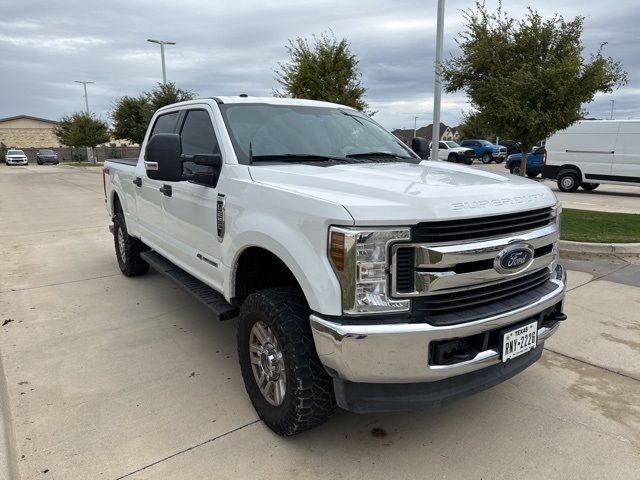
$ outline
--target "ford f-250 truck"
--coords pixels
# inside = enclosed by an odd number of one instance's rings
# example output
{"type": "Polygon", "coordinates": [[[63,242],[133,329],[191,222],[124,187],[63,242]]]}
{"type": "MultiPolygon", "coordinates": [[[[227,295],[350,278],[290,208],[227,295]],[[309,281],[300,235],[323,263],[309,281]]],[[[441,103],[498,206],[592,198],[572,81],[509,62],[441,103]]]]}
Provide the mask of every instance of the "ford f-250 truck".
{"type": "Polygon", "coordinates": [[[565,272],[558,262],[560,206],[549,188],[525,179],[438,161],[424,161],[368,116],[341,105],[306,100],[238,97],[195,100],[164,107],[154,114],[137,160],[107,160],[103,173],[107,210],[112,219],[117,261],[124,276],[146,274],[150,265],[199,299],[220,320],[238,317],[237,343],[239,364],[249,397],[261,419],[278,434],[290,435],[323,423],[338,406],[354,412],[391,411],[433,406],[486,389],[520,372],[541,358],[544,341],[558,329],[565,291],[565,272]]]}

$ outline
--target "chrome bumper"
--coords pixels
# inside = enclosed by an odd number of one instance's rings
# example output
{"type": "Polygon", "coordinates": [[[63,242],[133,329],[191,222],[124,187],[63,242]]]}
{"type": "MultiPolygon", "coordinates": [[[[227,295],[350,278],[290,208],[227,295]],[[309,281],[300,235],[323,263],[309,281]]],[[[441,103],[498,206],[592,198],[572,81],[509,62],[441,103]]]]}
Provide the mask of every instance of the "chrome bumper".
{"type": "MultiPolygon", "coordinates": [[[[408,324],[344,325],[332,322],[312,313],[310,320],[316,348],[320,359],[327,368],[341,379],[353,382],[384,383],[409,383],[434,381],[474,371],[500,363],[500,354],[495,348],[480,352],[472,360],[450,365],[429,365],[428,360],[429,342],[470,336],[523,321],[536,315],[561,301],[565,294],[566,274],[563,267],[558,266],[550,279],[556,286],[554,290],[531,304],[506,313],[467,323],[449,326],[434,326],[427,324],[408,324]]],[[[557,330],[558,323],[552,328],[540,328],[538,332],[538,343],[543,342],[557,330]]]]}

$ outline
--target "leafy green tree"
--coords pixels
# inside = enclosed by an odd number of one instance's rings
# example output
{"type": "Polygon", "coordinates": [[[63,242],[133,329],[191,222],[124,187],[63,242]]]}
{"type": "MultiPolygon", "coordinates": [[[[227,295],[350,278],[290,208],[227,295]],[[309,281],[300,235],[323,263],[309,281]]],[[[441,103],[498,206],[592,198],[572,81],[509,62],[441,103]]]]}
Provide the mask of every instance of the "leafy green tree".
{"type": "Polygon", "coordinates": [[[465,90],[474,108],[481,112],[482,118],[497,135],[520,142],[523,154],[521,172],[525,174],[527,153],[537,142],[570,125],[581,118],[583,104],[592,101],[596,92],[608,92],[627,83],[628,77],[621,64],[603,54],[604,43],[587,61],[583,56],[584,47],[581,38],[585,17],[577,17],[569,21],[558,15],[546,20],[531,8],[521,21],[510,17],[499,8],[494,12],[489,12],[483,3],[477,2],[475,10],[465,10],[463,14],[466,24],[458,42],[462,53],[441,65],[446,92],[465,90]]]}
{"type": "Polygon", "coordinates": [[[319,37],[313,36],[314,44],[310,46],[308,40],[300,37],[290,41],[286,48],[290,57],[289,61],[285,63],[279,63],[279,68],[276,72],[276,80],[283,89],[274,91],[275,96],[319,100],[342,104],[353,107],[361,111],[367,111],[369,107],[364,98],[366,90],[361,83],[361,75],[358,69],[359,62],[356,55],[351,53],[349,44],[345,38],[338,40],[334,36],[323,33],[319,37]]]}
{"type": "Polygon", "coordinates": [[[153,113],[160,108],[178,102],[195,99],[196,95],[193,91],[179,89],[174,82],[167,82],[166,84],[158,83],[156,87],[150,92],[145,92],[144,95],[153,113]]]}
{"type": "Polygon", "coordinates": [[[461,139],[488,139],[493,138],[496,136],[483,118],[480,112],[475,111],[464,114],[464,118],[458,129],[461,139]]]}
{"type": "Polygon", "coordinates": [[[148,125],[153,113],[152,108],[144,94],[137,97],[123,96],[116,101],[115,108],[111,113],[111,117],[113,124],[112,132],[115,138],[128,140],[133,143],[142,144],[148,125]]]}
{"type": "Polygon", "coordinates": [[[195,99],[196,95],[193,91],[180,89],[172,81],[165,84],[158,83],[154,89],[149,92],[144,92],[136,97],[124,96],[116,100],[113,110],[110,115],[113,122],[113,136],[118,139],[125,139],[138,144],[142,143],[149,123],[155,111],[165,106],[178,102],[195,99]]]}
{"type": "Polygon", "coordinates": [[[88,147],[93,148],[99,144],[109,141],[110,137],[107,123],[88,114],[83,112],[79,112],[62,118],[53,131],[63,145],[75,147],[88,147]]]}

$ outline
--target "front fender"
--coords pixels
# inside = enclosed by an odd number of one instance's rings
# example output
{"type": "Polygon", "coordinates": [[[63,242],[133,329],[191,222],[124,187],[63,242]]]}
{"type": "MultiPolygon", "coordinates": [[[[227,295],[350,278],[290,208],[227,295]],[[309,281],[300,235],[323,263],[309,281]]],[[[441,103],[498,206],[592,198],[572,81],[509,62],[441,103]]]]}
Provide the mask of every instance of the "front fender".
{"type": "MultiPolygon", "coordinates": [[[[294,196],[287,192],[269,189],[268,195],[261,195],[261,202],[252,203],[250,208],[237,210],[233,218],[228,218],[226,240],[223,244],[222,258],[225,265],[225,295],[229,300],[235,296],[235,275],[238,259],[244,250],[251,247],[260,247],[276,255],[291,271],[301,287],[312,310],[327,315],[340,315],[342,311],[340,286],[327,256],[328,246],[328,230],[330,225],[353,225],[353,220],[342,206],[304,196],[294,196]],[[257,210],[256,205],[262,206],[257,210]]],[[[244,198],[254,196],[245,191],[244,198]]],[[[227,205],[234,205],[231,201],[227,205]]]]}

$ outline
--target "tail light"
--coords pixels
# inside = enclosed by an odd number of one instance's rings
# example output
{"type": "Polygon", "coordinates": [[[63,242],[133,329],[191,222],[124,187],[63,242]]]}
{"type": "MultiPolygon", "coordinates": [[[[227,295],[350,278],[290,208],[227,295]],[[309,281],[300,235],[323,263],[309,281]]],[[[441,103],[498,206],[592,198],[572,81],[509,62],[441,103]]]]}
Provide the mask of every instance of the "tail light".
{"type": "Polygon", "coordinates": [[[548,154],[546,148],[544,151],[543,161],[543,165],[546,165],[547,161],[547,156],[548,154]]]}
{"type": "Polygon", "coordinates": [[[102,172],[103,187],[105,199],[105,204],[107,201],[107,185],[106,187],[107,182],[107,178],[109,171],[107,167],[103,167],[102,172]]]}

